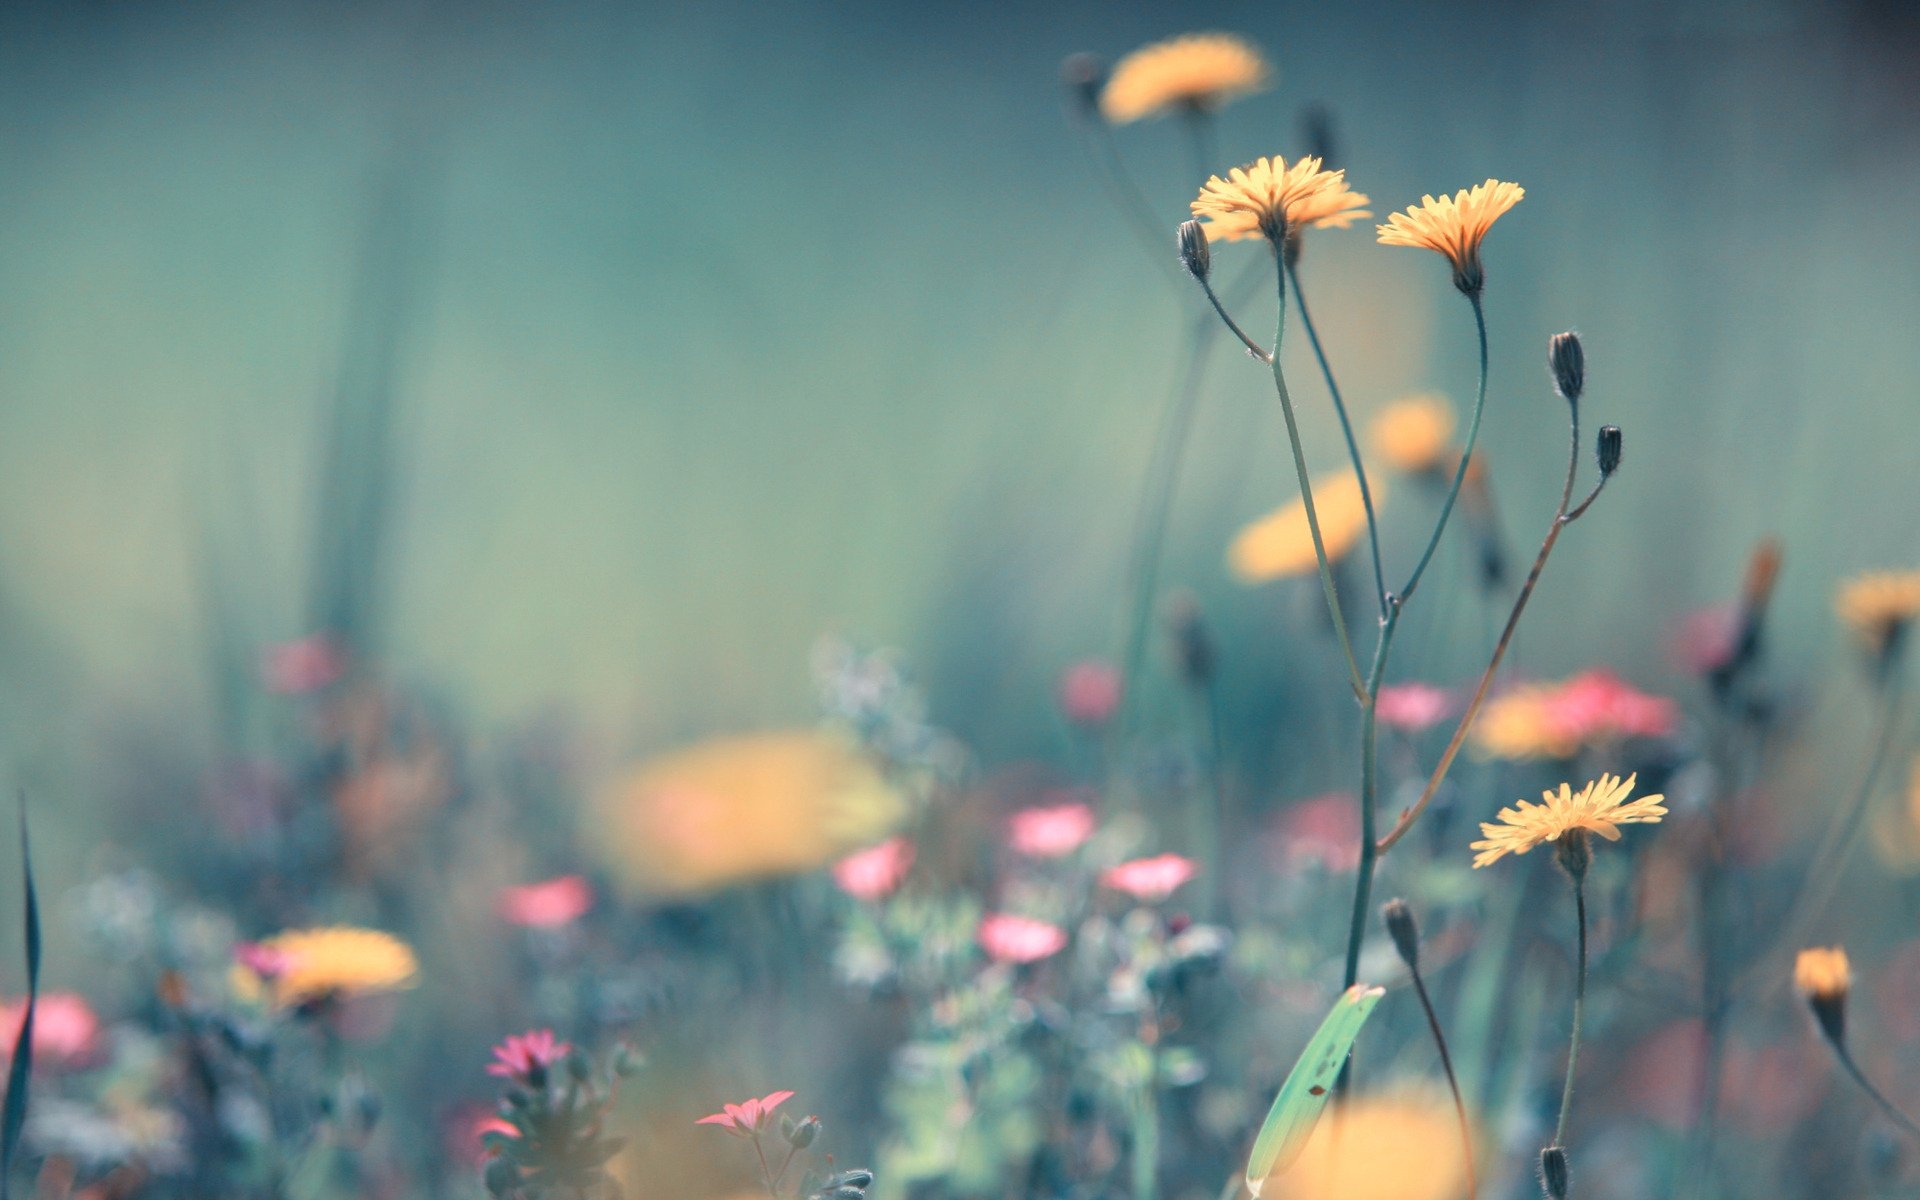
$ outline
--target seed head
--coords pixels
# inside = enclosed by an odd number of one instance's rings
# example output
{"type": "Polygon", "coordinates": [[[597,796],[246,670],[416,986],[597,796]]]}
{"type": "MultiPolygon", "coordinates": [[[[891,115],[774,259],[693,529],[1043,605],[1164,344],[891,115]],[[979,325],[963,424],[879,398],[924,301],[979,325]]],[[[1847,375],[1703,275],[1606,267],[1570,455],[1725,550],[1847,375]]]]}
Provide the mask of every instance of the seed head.
{"type": "Polygon", "coordinates": [[[1609,476],[1617,470],[1621,462],[1622,448],[1622,431],[1618,426],[1606,425],[1599,430],[1596,442],[1596,459],[1602,476],[1609,476]]]}
{"type": "Polygon", "coordinates": [[[1195,279],[1204,281],[1210,273],[1211,259],[1208,237],[1199,220],[1189,219],[1180,225],[1178,231],[1178,253],[1183,266],[1195,279]]]}

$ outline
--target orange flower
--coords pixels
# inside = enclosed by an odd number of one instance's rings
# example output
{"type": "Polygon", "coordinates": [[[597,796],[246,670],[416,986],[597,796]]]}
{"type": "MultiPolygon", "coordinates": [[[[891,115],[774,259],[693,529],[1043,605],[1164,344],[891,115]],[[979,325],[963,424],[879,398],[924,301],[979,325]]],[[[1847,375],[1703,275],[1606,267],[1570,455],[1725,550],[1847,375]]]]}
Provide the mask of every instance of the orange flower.
{"type": "Polygon", "coordinates": [[[1575,830],[1590,832],[1613,842],[1620,839],[1619,825],[1630,823],[1658,823],[1667,811],[1662,805],[1663,794],[1628,800],[1638,775],[1621,778],[1604,774],[1575,793],[1566,782],[1556,791],[1543,792],[1543,805],[1521,800],[1499,812],[1497,821],[1481,823],[1483,839],[1470,845],[1476,853],[1474,868],[1486,866],[1508,854],[1523,854],[1542,843],[1555,841],[1575,830]]]}
{"type": "Polygon", "coordinates": [[[1110,123],[1123,124],[1181,109],[1204,112],[1214,110],[1234,99],[1260,91],[1270,86],[1271,70],[1260,52],[1245,40],[1227,33],[1190,34],[1143,47],[1122,58],[1114,67],[1100,95],[1100,112],[1110,123]]]}
{"type": "MultiPolygon", "coordinates": [[[[1318,565],[1304,503],[1297,499],[1242,528],[1229,547],[1228,560],[1233,574],[1244,583],[1252,584],[1311,573],[1318,565]]],[[[1312,486],[1321,532],[1329,562],[1340,559],[1366,534],[1367,514],[1357,478],[1349,469],[1315,479],[1312,486]]],[[[1384,498],[1384,489],[1376,482],[1373,491],[1377,503],[1384,498]]]]}
{"type": "Polygon", "coordinates": [[[1461,190],[1451,197],[1424,196],[1421,204],[1390,215],[1387,224],[1376,227],[1380,244],[1422,247],[1440,252],[1452,262],[1455,286],[1467,294],[1479,293],[1484,282],[1480,256],[1481,243],[1494,221],[1524,198],[1524,189],[1516,184],[1490,179],[1469,190],[1461,190]]]}
{"type": "Polygon", "coordinates": [[[1369,425],[1369,436],[1376,453],[1392,468],[1408,475],[1436,470],[1444,464],[1455,424],[1454,411],[1444,397],[1429,392],[1408,396],[1389,405],[1369,425]]]}
{"type": "Polygon", "coordinates": [[[1226,178],[1210,176],[1191,206],[1193,217],[1202,218],[1209,241],[1238,240],[1262,236],[1279,245],[1288,234],[1312,226],[1341,228],[1372,214],[1365,209],[1369,197],[1349,190],[1343,170],[1326,170],[1318,157],[1307,156],[1289,166],[1282,157],[1262,157],[1245,166],[1231,169],[1226,178]]]}

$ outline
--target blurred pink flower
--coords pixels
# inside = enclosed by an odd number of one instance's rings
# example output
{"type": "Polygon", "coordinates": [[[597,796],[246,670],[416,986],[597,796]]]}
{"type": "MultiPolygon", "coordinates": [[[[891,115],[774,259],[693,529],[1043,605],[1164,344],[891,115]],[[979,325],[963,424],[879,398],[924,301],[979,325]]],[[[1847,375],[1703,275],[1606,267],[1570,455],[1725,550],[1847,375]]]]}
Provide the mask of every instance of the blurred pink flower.
{"type": "Polygon", "coordinates": [[[1564,727],[1570,738],[1583,743],[1603,738],[1623,736],[1656,737],[1670,735],[1677,724],[1678,706],[1670,699],[1636,691],[1613,673],[1601,667],[1576,675],[1558,686],[1547,702],[1551,718],[1564,727]]]}
{"type": "Polygon", "coordinates": [[[977,935],[980,944],[989,957],[999,962],[1023,964],[1038,961],[1057,953],[1065,947],[1068,939],[1065,930],[1050,923],[1014,914],[997,913],[986,915],[979,924],[977,935]]]}
{"type": "Polygon", "coordinates": [[[893,892],[902,882],[915,859],[915,847],[908,838],[896,836],[871,847],[840,859],[832,868],[833,879],[841,889],[854,898],[867,901],[876,901],[893,892]]]}
{"type": "Polygon", "coordinates": [[[767,1126],[775,1109],[796,1094],[791,1091],[777,1091],[757,1099],[750,1099],[740,1104],[725,1104],[722,1111],[699,1119],[694,1123],[718,1125],[731,1135],[752,1138],[767,1126]]]}
{"type": "Polygon", "coordinates": [[[1390,727],[1416,732],[1429,728],[1448,715],[1454,709],[1454,697],[1449,691],[1428,684],[1416,682],[1382,687],[1377,698],[1375,712],[1379,722],[1390,727]]]}
{"type": "MultiPolygon", "coordinates": [[[[32,1048],[35,1067],[63,1068],[83,1065],[91,1060],[99,1046],[101,1027],[97,1015],[82,995],[70,992],[51,992],[40,995],[35,1011],[32,1048]]],[[[0,1004],[0,1035],[5,1041],[0,1046],[0,1058],[10,1057],[26,1013],[26,1000],[21,999],[0,1004]]]]}
{"type": "Polygon", "coordinates": [[[1059,858],[1071,853],[1085,842],[1095,830],[1096,819],[1090,806],[1079,801],[1025,809],[1014,813],[1009,821],[1009,846],[1017,852],[1035,858],[1059,858]]]}
{"type": "MultiPolygon", "coordinates": [[[[1754,1045],[1735,1036],[1727,1043],[1720,1084],[1720,1106],[1732,1123],[1757,1135],[1778,1134],[1793,1126],[1815,1108],[1826,1085],[1818,1047],[1810,1037],[1799,1043],[1754,1045]]],[[[1619,1080],[1621,1102],[1632,1115],[1677,1130],[1688,1130],[1696,1119],[1706,1045],[1705,1029],[1697,1018],[1681,1018],[1660,1027],[1626,1052],[1619,1080]]]]}
{"type": "Polygon", "coordinates": [[[512,1124],[501,1118],[491,1105],[475,1103],[463,1105],[448,1114],[443,1123],[446,1150],[450,1158],[470,1168],[483,1167],[492,1156],[484,1140],[487,1133],[497,1133],[510,1138],[518,1137],[518,1131],[512,1124]]]}
{"type": "Polygon", "coordinates": [[[1740,606],[1735,603],[1723,603],[1694,610],[1681,617],[1669,635],[1667,645],[1669,658],[1677,665],[1695,674],[1706,675],[1726,665],[1736,652],[1740,629],[1740,606]]]}
{"type": "Polygon", "coordinates": [[[1095,727],[1105,724],[1117,710],[1123,697],[1124,684],[1117,668],[1104,660],[1088,659],[1070,666],[1061,676],[1058,692],[1060,706],[1070,721],[1083,726],[1095,727]]]}
{"type": "Polygon", "coordinates": [[[566,925],[578,919],[590,909],[594,900],[593,892],[587,881],[580,875],[566,875],[541,882],[504,888],[498,899],[498,912],[508,923],[531,928],[552,928],[566,925]]]}
{"type": "Polygon", "coordinates": [[[1110,868],[1102,873],[1101,882],[1107,886],[1125,892],[1139,900],[1150,902],[1164,900],[1176,889],[1194,877],[1198,868],[1193,861],[1177,854],[1167,853],[1152,857],[1129,861],[1110,868]]]}
{"type": "Polygon", "coordinates": [[[320,690],[337,681],[345,673],[345,655],[328,635],[317,633],[270,647],[263,656],[262,669],[263,682],[269,692],[285,695],[304,695],[320,690]]]}
{"type": "Polygon", "coordinates": [[[287,972],[293,966],[293,956],[284,949],[258,942],[247,942],[236,945],[233,950],[233,956],[236,963],[250,971],[264,981],[270,981],[287,972]]]}
{"type": "Polygon", "coordinates": [[[1360,855],[1360,828],[1355,796],[1345,793],[1329,793],[1297,803],[1285,811],[1280,818],[1283,857],[1287,866],[1293,869],[1305,864],[1316,864],[1326,870],[1343,871],[1357,868],[1360,855]]]}
{"type": "Polygon", "coordinates": [[[495,1060],[486,1067],[487,1074],[530,1083],[571,1051],[571,1044],[557,1040],[551,1029],[537,1029],[518,1035],[509,1035],[491,1051],[495,1060]]]}

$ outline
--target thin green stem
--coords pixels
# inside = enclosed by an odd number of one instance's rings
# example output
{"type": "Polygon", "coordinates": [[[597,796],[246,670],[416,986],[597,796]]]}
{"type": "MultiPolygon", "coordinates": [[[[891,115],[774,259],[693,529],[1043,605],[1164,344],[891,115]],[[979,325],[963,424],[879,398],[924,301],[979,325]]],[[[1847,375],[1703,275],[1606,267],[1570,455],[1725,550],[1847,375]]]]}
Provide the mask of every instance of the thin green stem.
{"type": "Polygon", "coordinates": [[[1858,1065],[1846,1045],[1829,1037],[1829,1043],[1833,1048],[1839,1062],[1850,1077],[1888,1118],[1909,1134],[1920,1138],[1920,1127],[1888,1098],[1871,1082],[1858,1065]]]}
{"type": "Polygon", "coordinates": [[[1447,1042],[1419,968],[1410,964],[1411,978],[1436,1045],[1446,1079],[1453,1098],[1461,1138],[1468,1185],[1468,1200],[1477,1200],[1478,1195],[1474,1148],[1466,1109],[1447,1042]]]}
{"type": "Polygon", "coordinates": [[[1577,877],[1573,880],[1576,903],[1577,927],[1577,970],[1567,1070],[1554,1137],[1553,1145],[1564,1147],[1566,1130],[1573,1093],[1577,1058],[1582,1032],[1584,1000],[1587,978],[1587,920],[1583,878],[1577,877]]]}
{"type": "Polygon", "coordinates": [[[1085,116],[1076,109],[1070,113],[1070,123],[1080,131],[1096,167],[1096,172],[1116,207],[1137,236],[1143,248],[1159,269],[1177,283],[1179,269],[1172,256],[1166,252],[1170,244],[1152,206],[1126,167],[1110,125],[1098,116],[1085,116]]]}
{"type": "MultiPolygon", "coordinates": [[[[1294,409],[1284,376],[1281,359],[1287,304],[1286,274],[1281,246],[1276,242],[1271,244],[1274,257],[1279,302],[1271,361],[1271,372],[1283,413],[1309,528],[1316,555],[1322,588],[1348,670],[1355,697],[1365,702],[1366,690],[1355,656],[1325,548],[1294,409]]],[[[1365,914],[1363,910],[1356,919],[1364,924],[1365,914]]],[[[1363,873],[1369,864],[1363,863],[1363,873]]]]}
{"type": "Polygon", "coordinates": [[[1339,388],[1306,303],[1295,266],[1288,262],[1285,267],[1304,328],[1330,394],[1355,472],[1365,512],[1377,598],[1382,618],[1386,618],[1389,604],[1381,555],[1378,524],[1368,478],[1351,421],[1339,388]]]}
{"type": "Polygon", "coordinates": [[[1377,739],[1376,734],[1377,697],[1383,679],[1390,646],[1402,610],[1395,604],[1382,624],[1373,660],[1362,694],[1360,817],[1361,821],[1361,853],[1347,943],[1343,986],[1351,988],[1357,981],[1360,952],[1371,902],[1370,895],[1378,852],[1376,846],[1377,739]]]}
{"type": "Polygon", "coordinates": [[[1241,342],[1250,355],[1263,363],[1271,365],[1274,360],[1273,356],[1239,325],[1226,309],[1212,287],[1210,280],[1205,277],[1195,277],[1206,297],[1220,318],[1241,342]]]}
{"type": "Polygon", "coordinates": [[[1462,453],[1449,491],[1427,544],[1412,574],[1397,594],[1402,603],[1412,595],[1435,553],[1463,485],[1477,441],[1488,388],[1488,338],[1482,302],[1478,291],[1467,293],[1475,318],[1478,342],[1479,360],[1477,395],[1462,453]]]}

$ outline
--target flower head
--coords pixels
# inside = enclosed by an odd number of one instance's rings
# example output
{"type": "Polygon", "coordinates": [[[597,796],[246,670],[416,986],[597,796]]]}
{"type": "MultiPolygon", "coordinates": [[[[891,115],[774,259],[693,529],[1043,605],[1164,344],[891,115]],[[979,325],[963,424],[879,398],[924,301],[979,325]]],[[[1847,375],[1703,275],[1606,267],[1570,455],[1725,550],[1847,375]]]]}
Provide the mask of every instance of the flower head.
{"type": "Polygon", "coordinates": [[[1344,228],[1372,214],[1366,208],[1368,196],[1350,191],[1343,170],[1325,170],[1321,159],[1309,156],[1288,165],[1282,157],[1263,157],[1243,167],[1232,168],[1226,177],[1210,176],[1191,205],[1192,215],[1206,220],[1205,228],[1210,241],[1237,240],[1264,237],[1279,246],[1290,233],[1309,227],[1344,228]]]}
{"type": "Polygon", "coordinates": [[[915,858],[915,846],[905,837],[893,837],[869,848],[843,858],[834,865],[832,872],[836,884],[849,895],[857,899],[869,901],[879,900],[896,889],[904,879],[915,858]]]}
{"type": "Polygon", "coordinates": [[[1836,598],[1836,610],[1843,621],[1850,627],[1871,654],[1886,654],[1896,647],[1901,636],[1920,612],[1920,570],[1867,572],[1842,584],[1836,598]]]}
{"type": "Polygon", "coordinates": [[[1233,100],[1270,87],[1271,69],[1259,51],[1244,39],[1224,33],[1189,34],[1143,47],[1125,56],[1113,67],[1099,96],[1100,111],[1109,122],[1123,124],[1183,108],[1195,111],[1212,111],[1233,100]]]}
{"type": "Polygon", "coordinates": [[[1446,256],[1452,262],[1455,286],[1468,295],[1479,293],[1484,281],[1479,248],[1492,223],[1524,197],[1524,189],[1516,184],[1489,179],[1483,183],[1449,197],[1424,196],[1420,205],[1390,215],[1386,224],[1376,227],[1380,244],[1429,248],[1446,256]]]}
{"type": "Polygon", "coordinates": [[[1392,468],[1407,474],[1432,472],[1447,464],[1450,441],[1455,425],[1455,415],[1450,404],[1439,394],[1424,393],[1408,396],[1389,405],[1369,425],[1369,438],[1376,453],[1392,468]]]}
{"type": "Polygon", "coordinates": [[[994,913],[982,918],[977,930],[979,943],[988,956],[997,962],[1021,964],[1031,963],[1049,957],[1065,948],[1068,934],[1060,927],[1044,921],[1014,914],[994,913]]]}
{"type": "Polygon", "coordinates": [[[724,1104],[721,1112],[700,1118],[694,1123],[717,1125],[730,1134],[742,1137],[754,1137],[769,1125],[774,1111],[796,1093],[789,1091],[776,1091],[762,1098],[750,1099],[740,1104],[724,1104]]]}
{"type": "MultiPolygon", "coordinates": [[[[33,1064],[36,1070],[46,1067],[61,1068],[88,1065],[101,1047],[99,1018],[83,996],[72,992],[48,992],[40,995],[35,1006],[32,1045],[33,1064]]],[[[10,1056],[25,1018],[27,1001],[23,999],[0,1003],[0,1060],[10,1056]]]]}
{"type": "Polygon", "coordinates": [[[236,973],[242,991],[266,995],[276,1007],[289,1007],[330,999],[379,994],[409,987],[415,983],[418,966],[413,950],[397,937],[378,930],[341,926],[287,931],[237,951],[236,973]]]}
{"type": "Polygon", "coordinates": [[[1434,725],[1454,710],[1456,702],[1452,692],[1429,684],[1414,682],[1381,687],[1375,705],[1376,718],[1382,724],[1412,732],[1422,731],[1434,725]]]}
{"type": "Polygon", "coordinates": [[[1847,954],[1843,947],[1817,948],[1802,949],[1796,956],[1794,971],[1795,987],[1808,999],[1843,999],[1850,989],[1852,978],[1847,954]]]}
{"type": "Polygon", "coordinates": [[[1081,726],[1094,727],[1104,725],[1118,709],[1124,694],[1124,682],[1118,669],[1110,663],[1097,659],[1089,659],[1073,664],[1062,673],[1058,687],[1058,699],[1062,710],[1069,720],[1081,726]]]}
{"type": "Polygon", "coordinates": [[[1536,805],[1524,800],[1500,811],[1496,822],[1480,824],[1483,840],[1471,844],[1477,854],[1472,866],[1481,868],[1508,854],[1523,854],[1544,842],[1554,842],[1575,829],[1593,833],[1613,842],[1620,840],[1619,825],[1633,823],[1656,823],[1666,814],[1661,794],[1628,801],[1638,775],[1623,780],[1611,775],[1603,775],[1576,793],[1564,782],[1557,791],[1543,792],[1544,804],[1536,805]]]}
{"type": "Polygon", "coordinates": [[[1281,1172],[1268,1177],[1250,1189],[1261,1200],[1452,1200],[1466,1193],[1467,1168],[1457,1115],[1444,1094],[1411,1088],[1352,1099],[1338,1121],[1320,1120],[1297,1158],[1281,1172]]]}
{"type": "MultiPolygon", "coordinates": [[[[1252,584],[1313,573],[1318,565],[1304,502],[1297,499],[1243,527],[1229,546],[1228,559],[1231,572],[1244,583],[1252,584]]],[[[1329,561],[1340,559],[1364,536],[1367,526],[1366,508],[1356,476],[1350,471],[1339,471],[1314,480],[1312,486],[1321,533],[1329,561]]],[[[1384,497],[1384,490],[1377,482],[1372,489],[1376,504],[1384,497]]]]}
{"type": "Polygon", "coordinates": [[[1101,882],[1106,886],[1126,893],[1141,901],[1154,902],[1166,899],[1172,892],[1195,876],[1197,867],[1194,861],[1178,854],[1167,853],[1156,856],[1129,861],[1109,868],[1101,874],[1101,882]]]}
{"type": "Polygon", "coordinates": [[[509,1035],[492,1050],[494,1061],[485,1068],[488,1074],[537,1086],[543,1083],[547,1072],[555,1063],[561,1061],[573,1049],[569,1043],[557,1040],[551,1029],[539,1029],[516,1035],[509,1035]]]}
{"type": "Polygon", "coordinates": [[[1516,687],[1486,705],[1472,730],[1478,749],[1488,756],[1507,759],[1570,758],[1582,748],[1626,737],[1660,737],[1672,734],[1678,722],[1678,708],[1671,699],[1637,691],[1609,671],[1597,668],[1556,684],[1535,684],[1516,687]]]}
{"type": "Polygon", "coordinates": [[[532,928],[556,928],[572,923],[591,909],[594,898],[592,888],[581,875],[567,875],[541,882],[505,888],[500,894],[497,907],[500,916],[511,924],[532,928]]]}
{"type": "Polygon", "coordinates": [[[1009,820],[1008,843],[1014,851],[1028,857],[1050,859],[1064,857],[1086,842],[1096,828],[1096,819],[1090,805],[1076,801],[1024,809],[1013,814],[1009,820]]]}

